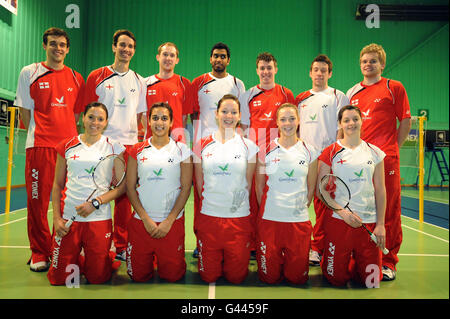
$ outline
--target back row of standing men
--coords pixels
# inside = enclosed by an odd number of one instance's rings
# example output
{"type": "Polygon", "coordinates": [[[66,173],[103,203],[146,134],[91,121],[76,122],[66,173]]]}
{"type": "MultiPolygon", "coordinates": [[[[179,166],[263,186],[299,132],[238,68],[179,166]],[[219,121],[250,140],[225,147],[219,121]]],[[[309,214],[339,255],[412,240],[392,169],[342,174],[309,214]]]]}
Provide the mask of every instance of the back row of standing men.
{"type": "MultiPolygon", "coordinates": [[[[147,126],[144,114],[156,102],[166,102],[172,107],[174,114],[172,137],[186,141],[189,137],[185,130],[188,114],[195,125],[194,143],[217,129],[214,113],[218,101],[226,94],[234,94],[241,102],[241,130],[263,150],[277,135],[275,112],[281,104],[289,102],[297,105],[300,116],[300,137],[320,151],[337,140],[337,113],[342,106],[349,104],[357,105],[363,113],[362,139],[379,147],[386,153],[385,164],[385,178],[387,198],[386,219],[387,246],[390,250],[389,254],[383,256],[383,272],[385,281],[395,279],[398,260],[397,256],[402,240],[400,216],[400,181],[399,150],[410,129],[410,111],[408,98],[402,83],[381,76],[386,64],[386,54],[381,46],[373,44],[364,47],[360,55],[360,67],[364,79],[348,90],[347,95],[327,85],[332,75],[332,63],[326,55],[318,55],[312,62],[309,74],[312,80],[312,89],[301,93],[295,98],[291,90],[274,82],[278,70],[276,58],[268,52],[259,54],[256,61],[256,72],[259,77],[259,84],[246,91],[242,81],[226,71],[230,61],[230,50],[226,44],[216,43],[210,51],[211,71],[195,78],[192,82],[173,72],[179,61],[179,51],[175,44],[168,42],[160,45],[156,56],[159,66],[159,73],[144,78],[129,68],[130,62],[135,53],[136,40],[132,32],[120,29],[113,36],[114,63],[92,71],[85,82],[80,74],[64,65],[64,60],[69,51],[70,43],[66,31],[56,28],[49,28],[43,35],[43,47],[46,52],[46,61],[29,65],[23,68],[19,77],[15,105],[19,107],[22,121],[27,129],[25,178],[28,197],[28,234],[32,253],[29,261],[31,271],[47,270],[51,256],[51,233],[48,226],[47,211],[55,170],[56,153],[54,147],[62,140],[77,134],[76,123],[85,105],[93,101],[100,101],[108,107],[109,123],[104,135],[111,137],[129,148],[138,142],[139,136],[148,138],[151,133],[147,126]],[[397,129],[397,119],[400,123],[397,129]]],[[[118,256],[124,256],[127,242],[127,223],[131,215],[131,205],[124,194],[115,201],[113,240],[118,256]]],[[[322,218],[326,207],[315,197],[314,204],[316,219],[311,246],[310,263],[319,264],[323,250],[323,239],[322,218]]],[[[250,199],[251,212],[254,217],[258,209],[254,190],[250,199]]],[[[198,211],[199,196],[195,190],[194,211],[198,211]]]]}

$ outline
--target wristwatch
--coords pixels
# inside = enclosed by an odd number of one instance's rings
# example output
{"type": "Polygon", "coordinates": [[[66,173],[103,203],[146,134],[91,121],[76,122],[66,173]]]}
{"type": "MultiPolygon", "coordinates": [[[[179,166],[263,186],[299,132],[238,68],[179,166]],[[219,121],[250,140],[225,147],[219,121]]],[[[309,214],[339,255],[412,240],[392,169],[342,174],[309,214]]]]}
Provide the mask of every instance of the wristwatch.
{"type": "Polygon", "coordinates": [[[97,199],[92,199],[91,201],[92,205],[96,208],[94,209],[99,209],[101,204],[100,203],[97,199]]]}

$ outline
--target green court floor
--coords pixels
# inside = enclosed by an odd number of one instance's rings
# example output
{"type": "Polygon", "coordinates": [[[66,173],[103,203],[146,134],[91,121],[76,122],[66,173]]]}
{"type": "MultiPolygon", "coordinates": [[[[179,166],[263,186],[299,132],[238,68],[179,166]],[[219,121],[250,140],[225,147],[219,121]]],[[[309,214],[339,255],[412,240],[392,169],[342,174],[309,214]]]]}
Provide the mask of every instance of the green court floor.
{"type": "MultiPolygon", "coordinates": [[[[197,259],[192,258],[192,251],[195,247],[195,239],[192,230],[192,209],[186,209],[186,250],[187,272],[185,278],[176,283],[169,283],[156,277],[146,283],[132,283],[126,272],[126,266],[124,262],[113,276],[111,281],[102,285],[89,285],[82,281],[79,288],[56,287],[50,286],[45,273],[35,273],[30,271],[26,263],[30,255],[26,229],[26,208],[7,214],[0,215],[0,299],[149,299],[176,299],[180,300],[203,299],[255,299],[259,300],[276,299],[300,300],[305,299],[386,299],[396,300],[403,299],[449,299],[449,230],[426,223],[420,223],[414,219],[403,216],[402,221],[404,239],[399,255],[397,279],[390,282],[381,282],[379,289],[367,289],[352,283],[342,288],[331,287],[322,277],[320,267],[310,267],[310,279],[306,285],[296,286],[283,282],[277,285],[262,284],[258,279],[256,261],[252,260],[249,266],[249,275],[241,285],[232,285],[221,279],[216,284],[208,284],[201,281],[197,269],[197,259]]],[[[314,223],[314,213],[311,208],[310,213],[311,219],[314,223]]],[[[193,207],[191,198],[186,207],[193,207]]],[[[49,221],[53,220],[49,211],[49,221]]]]}

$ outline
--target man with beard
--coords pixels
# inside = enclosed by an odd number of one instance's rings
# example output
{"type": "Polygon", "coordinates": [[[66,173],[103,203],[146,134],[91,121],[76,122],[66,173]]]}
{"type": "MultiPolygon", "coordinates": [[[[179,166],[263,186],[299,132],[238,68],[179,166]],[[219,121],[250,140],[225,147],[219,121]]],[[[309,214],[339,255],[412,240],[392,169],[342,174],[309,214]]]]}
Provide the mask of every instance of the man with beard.
{"type": "MultiPolygon", "coordinates": [[[[211,72],[206,73],[194,79],[188,94],[189,102],[194,113],[191,119],[197,120],[195,124],[193,121],[194,133],[193,146],[202,138],[210,135],[218,129],[216,122],[215,113],[218,101],[226,94],[231,94],[239,98],[245,91],[244,83],[239,79],[226,72],[227,67],[230,63],[230,49],[226,44],[219,42],[212,47],[210,54],[210,63],[212,67],[211,72]]],[[[198,212],[200,199],[194,186],[194,233],[195,231],[195,217],[198,212]]],[[[197,248],[194,252],[194,257],[197,257],[197,248]]]]}

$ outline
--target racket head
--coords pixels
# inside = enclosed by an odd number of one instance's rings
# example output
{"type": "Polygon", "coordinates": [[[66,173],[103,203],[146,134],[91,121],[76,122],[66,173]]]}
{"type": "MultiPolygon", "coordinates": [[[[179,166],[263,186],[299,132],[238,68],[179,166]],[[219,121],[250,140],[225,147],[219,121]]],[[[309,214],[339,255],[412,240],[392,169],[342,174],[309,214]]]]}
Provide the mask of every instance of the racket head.
{"type": "Polygon", "coordinates": [[[92,178],[96,188],[96,190],[102,193],[106,192],[118,186],[123,182],[125,175],[126,169],[126,165],[124,159],[118,154],[109,154],[108,156],[102,157],[93,170],[92,174],[92,178]]]}
{"type": "Polygon", "coordinates": [[[326,206],[335,211],[343,208],[347,208],[351,198],[350,190],[346,184],[342,179],[335,175],[331,174],[325,174],[321,179],[319,183],[319,193],[321,194],[322,200],[326,206]]]}

